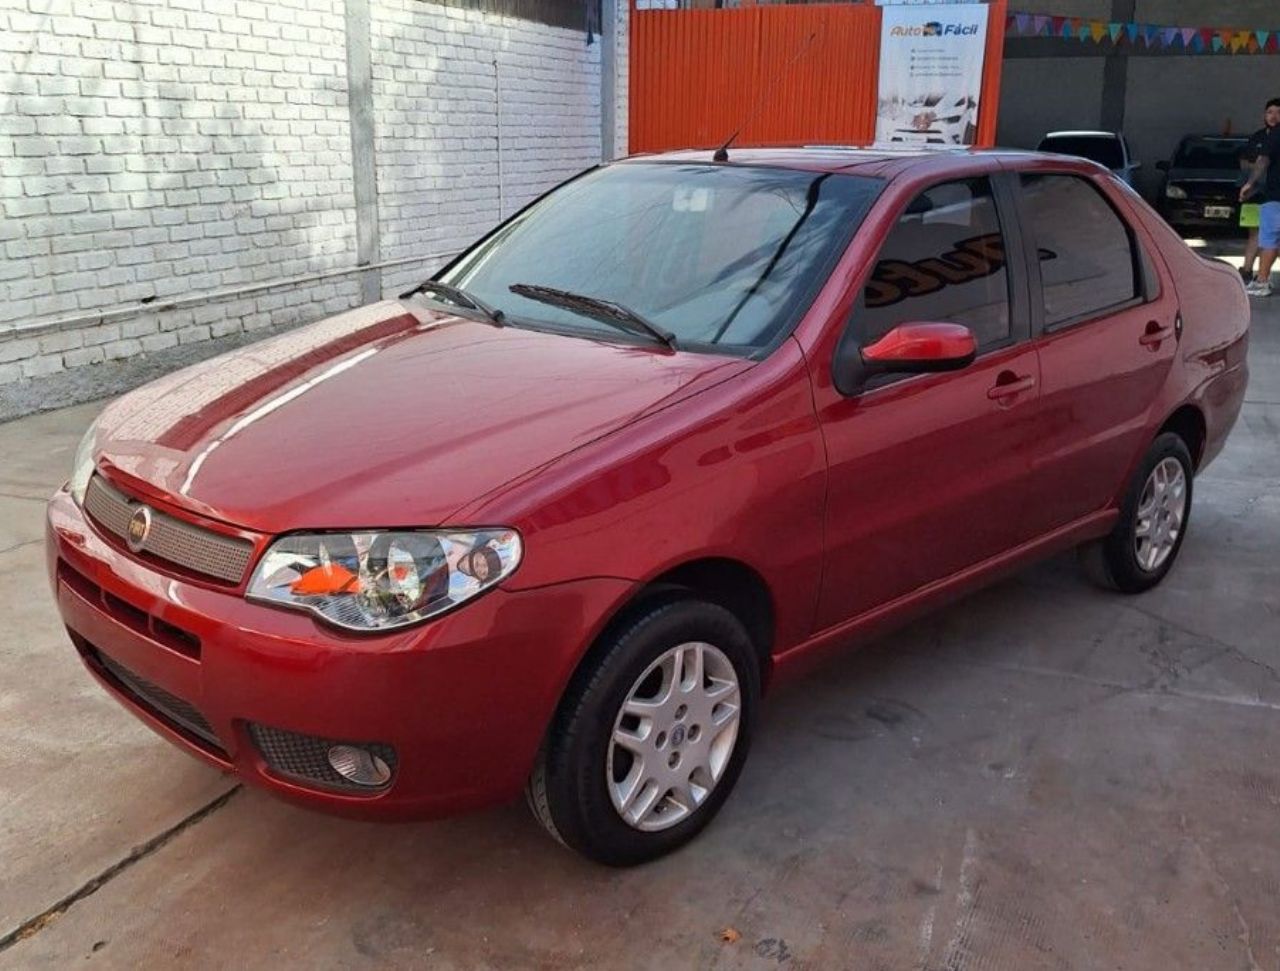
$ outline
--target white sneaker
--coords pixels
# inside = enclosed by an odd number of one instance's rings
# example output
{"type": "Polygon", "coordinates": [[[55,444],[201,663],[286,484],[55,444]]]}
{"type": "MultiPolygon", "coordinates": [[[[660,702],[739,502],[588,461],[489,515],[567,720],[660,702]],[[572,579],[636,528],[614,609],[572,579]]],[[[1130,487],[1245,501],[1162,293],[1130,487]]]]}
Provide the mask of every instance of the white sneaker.
{"type": "Polygon", "coordinates": [[[1263,281],[1254,280],[1246,286],[1246,292],[1249,296],[1260,297],[1270,297],[1273,293],[1271,280],[1263,281]]]}

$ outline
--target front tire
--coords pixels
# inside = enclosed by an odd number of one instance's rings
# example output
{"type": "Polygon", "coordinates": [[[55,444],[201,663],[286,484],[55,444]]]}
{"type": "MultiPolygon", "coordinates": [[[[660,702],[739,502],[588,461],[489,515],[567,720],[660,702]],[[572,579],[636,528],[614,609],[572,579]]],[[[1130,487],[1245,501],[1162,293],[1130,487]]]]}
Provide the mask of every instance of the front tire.
{"type": "Polygon", "coordinates": [[[1124,498],[1116,526],[1106,538],[1081,548],[1080,557],[1087,574],[1102,586],[1128,594],[1141,593],[1159,584],[1172,568],[1185,538],[1191,511],[1194,469],[1187,445],[1179,435],[1167,432],[1158,436],[1137,469],[1124,498]]]}
{"type": "Polygon", "coordinates": [[[536,818],[560,842],[598,862],[614,866],[634,865],[668,854],[693,838],[710,822],[732,790],[748,752],[759,700],[759,664],[750,636],[737,618],[720,606],[696,600],[679,600],[650,608],[608,635],[596,652],[596,660],[575,675],[558,710],[527,786],[528,802],[536,818]]]}

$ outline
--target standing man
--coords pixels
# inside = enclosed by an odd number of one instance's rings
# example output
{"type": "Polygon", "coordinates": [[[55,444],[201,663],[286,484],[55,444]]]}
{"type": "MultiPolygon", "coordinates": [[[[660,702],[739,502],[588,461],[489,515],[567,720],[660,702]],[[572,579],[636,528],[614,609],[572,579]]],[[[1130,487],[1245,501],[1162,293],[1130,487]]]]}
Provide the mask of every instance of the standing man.
{"type": "MultiPolygon", "coordinates": [[[[1261,197],[1259,193],[1240,206],[1240,226],[1248,232],[1241,273],[1246,284],[1253,280],[1258,256],[1261,197]]],[[[1264,126],[1251,135],[1239,155],[1242,183],[1247,180],[1260,154],[1269,132],[1275,125],[1270,121],[1273,115],[1280,119],[1280,110],[1268,108],[1264,116],[1264,126]]]]}
{"type": "Polygon", "coordinates": [[[1248,179],[1240,193],[1240,202],[1245,203],[1260,187],[1262,191],[1259,225],[1259,265],[1257,277],[1247,286],[1247,292],[1252,296],[1264,297],[1273,295],[1271,273],[1280,250],[1280,97],[1267,102],[1266,113],[1267,133],[1248,179]]]}

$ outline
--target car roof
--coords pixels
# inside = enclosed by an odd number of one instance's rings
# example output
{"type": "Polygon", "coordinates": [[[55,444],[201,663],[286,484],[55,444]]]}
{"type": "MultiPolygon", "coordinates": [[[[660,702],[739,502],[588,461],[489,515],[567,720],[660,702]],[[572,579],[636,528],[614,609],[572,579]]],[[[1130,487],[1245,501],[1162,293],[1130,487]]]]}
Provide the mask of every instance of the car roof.
{"type": "Polygon", "coordinates": [[[1073,138],[1088,137],[1116,140],[1120,138],[1121,134],[1116,132],[1079,130],[1065,130],[1063,131],[1055,131],[1047,133],[1042,139],[1054,138],[1061,137],[1065,138],[1069,137],[1073,138]]]}
{"type": "MultiPolygon", "coordinates": [[[[1063,158],[1040,153],[1008,149],[980,149],[958,146],[813,145],[801,147],[729,148],[727,162],[722,164],[783,168],[807,171],[853,173],[875,177],[891,177],[905,170],[922,166],[941,169],[969,166],[977,159],[990,161],[993,165],[1002,160],[1046,158],[1063,158]]],[[[649,163],[712,163],[715,148],[704,148],[635,155],[623,160],[624,164],[649,163]]]]}

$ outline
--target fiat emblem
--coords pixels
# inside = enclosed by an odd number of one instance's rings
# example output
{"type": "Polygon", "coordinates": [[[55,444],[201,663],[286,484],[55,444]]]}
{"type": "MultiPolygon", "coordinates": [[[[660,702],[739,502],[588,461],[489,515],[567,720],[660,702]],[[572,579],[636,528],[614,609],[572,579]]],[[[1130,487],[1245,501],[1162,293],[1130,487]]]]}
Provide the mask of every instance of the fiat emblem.
{"type": "Polygon", "coordinates": [[[131,551],[138,552],[144,547],[152,526],[153,516],[151,508],[141,504],[135,510],[128,521],[126,533],[127,544],[131,551]]]}

